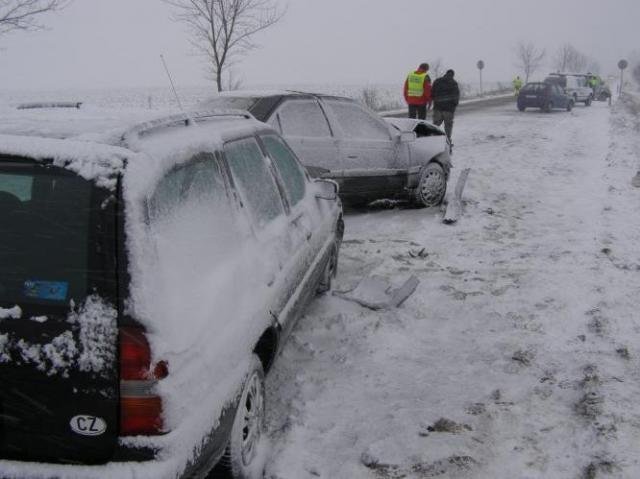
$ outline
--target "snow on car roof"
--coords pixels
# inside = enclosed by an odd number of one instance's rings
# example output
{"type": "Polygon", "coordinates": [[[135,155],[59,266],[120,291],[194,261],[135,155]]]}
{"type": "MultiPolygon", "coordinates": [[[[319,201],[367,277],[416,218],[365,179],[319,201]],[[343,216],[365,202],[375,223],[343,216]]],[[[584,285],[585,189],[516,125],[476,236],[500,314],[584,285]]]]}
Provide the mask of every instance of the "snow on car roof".
{"type": "MultiPolygon", "coordinates": [[[[159,175],[176,164],[187,160],[189,155],[220,148],[223,142],[232,136],[250,135],[261,129],[269,128],[264,124],[254,119],[250,114],[240,111],[219,111],[213,112],[174,115],[151,119],[147,113],[139,114],[143,121],[137,124],[128,116],[106,118],[96,116],[92,129],[78,130],[69,125],[65,131],[74,131],[77,136],[59,138],[48,136],[52,132],[46,126],[53,116],[63,123],[66,115],[50,114],[30,116],[34,120],[42,120],[40,124],[36,121],[30,124],[26,131],[16,128],[21,134],[4,134],[0,127],[0,154],[30,158],[39,161],[52,161],[54,165],[73,171],[88,180],[95,181],[98,186],[114,190],[117,176],[129,163],[127,170],[131,170],[139,189],[143,190],[159,175]],[[192,116],[199,119],[187,127],[188,121],[192,116]]],[[[78,119],[74,116],[72,124],[78,119]]]]}
{"type": "Polygon", "coordinates": [[[69,138],[84,135],[100,133],[113,129],[136,124],[168,113],[167,112],[136,109],[110,109],[84,106],[78,109],[60,108],[40,108],[34,109],[0,108],[0,134],[22,135],[55,138],[69,138]]]}
{"type": "Polygon", "coordinates": [[[95,181],[98,186],[114,190],[116,176],[123,169],[127,159],[135,155],[129,149],[99,143],[29,136],[7,135],[0,134],[0,154],[4,155],[29,158],[39,161],[51,160],[54,165],[73,171],[87,180],[95,181]]]}

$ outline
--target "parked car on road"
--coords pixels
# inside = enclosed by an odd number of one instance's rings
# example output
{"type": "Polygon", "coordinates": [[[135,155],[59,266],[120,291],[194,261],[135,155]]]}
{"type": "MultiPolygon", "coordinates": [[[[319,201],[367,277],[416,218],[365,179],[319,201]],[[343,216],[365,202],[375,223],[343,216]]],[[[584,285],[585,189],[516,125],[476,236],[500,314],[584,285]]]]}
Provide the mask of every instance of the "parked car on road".
{"type": "Polygon", "coordinates": [[[525,111],[526,108],[539,108],[544,111],[549,112],[554,109],[563,109],[568,111],[572,110],[574,103],[574,99],[565,92],[559,85],[541,82],[529,82],[520,91],[517,98],[517,107],[519,111],[525,111]]]}
{"type": "Polygon", "coordinates": [[[592,101],[594,98],[594,91],[586,84],[586,78],[584,75],[568,73],[552,73],[543,80],[547,83],[558,85],[565,89],[566,93],[573,98],[574,103],[583,102],[586,106],[590,106],[592,101]]]}
{"type": "MultiPolygon", "coordinates": [[[[226,112],[164,118],[128,128],[89,133],[78,112],[69,112],[84,134],[82,139],[0,134],[0,432],[0,478],[204,478],[222,457],[233,478],[262,478],[264,456],[261,439],[265,410],[264,377],[313,294],[327,290],[336,271],[343,230],[342,212],[335,182],[311,179],[279,133],[244,112],[226,112]]],[[[30,135],[50,131],[38,116],[32,128],[21,122],[30,135]]]]}
{"type": "Polygon", "coordinates": [[[240,108],[248,110],[258,119],[269,124],[284,137],[313,176],[334,179],[340,186],[340,194],[343,200],[352,204],[364,204],[382,198],[407,198],[422,206],[433,206],[441,203],[445,195],[451,164],[446,136],[441,129],[425,121],[384,119],[354,100],[337,96],[292,92],[226,92],[204,103],[207,108],[240,108]]]}

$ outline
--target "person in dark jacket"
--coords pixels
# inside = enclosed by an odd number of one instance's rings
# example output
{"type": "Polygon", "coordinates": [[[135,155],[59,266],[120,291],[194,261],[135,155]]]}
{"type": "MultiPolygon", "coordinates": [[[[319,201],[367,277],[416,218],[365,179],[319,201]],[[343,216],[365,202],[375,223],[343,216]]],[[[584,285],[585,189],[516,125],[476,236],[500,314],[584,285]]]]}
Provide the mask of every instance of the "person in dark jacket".
{"type": "Polygon", "coordinates": [[[431,100],[431,80],[428,74],[429,66],[427,63],[421,63],[416,71],[413,71],[408,74],[404,84],[404,97],[408,105],[408,118],[426,119],[427,106],[431,100]]]}
{"type": "Polygon", "coordinates": [[[451,145],[452,132],[455,110],[459,103],[460,93],[458,84],[454,79],[454,70],[448,69],[444,76],[439,78],[434,81],[431,92],[433,101],[433,122],[436,126],[440,126],[444,122],[445,131],[451,145]]]}

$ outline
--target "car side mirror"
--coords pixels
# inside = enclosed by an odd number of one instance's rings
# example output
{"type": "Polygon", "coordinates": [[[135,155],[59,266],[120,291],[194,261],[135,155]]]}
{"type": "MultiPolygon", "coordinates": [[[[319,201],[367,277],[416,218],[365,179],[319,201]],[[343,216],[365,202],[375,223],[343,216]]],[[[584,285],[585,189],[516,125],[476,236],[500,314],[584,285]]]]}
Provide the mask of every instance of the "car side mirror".
{"type": "Polygon", "coordinates": [[[327,179],[315,179],[314,184],[316,187],[316,192],[315,197],[318,199],[333,201],[336,201],[338,196],[338,184],[334,181],[327,179]]]}

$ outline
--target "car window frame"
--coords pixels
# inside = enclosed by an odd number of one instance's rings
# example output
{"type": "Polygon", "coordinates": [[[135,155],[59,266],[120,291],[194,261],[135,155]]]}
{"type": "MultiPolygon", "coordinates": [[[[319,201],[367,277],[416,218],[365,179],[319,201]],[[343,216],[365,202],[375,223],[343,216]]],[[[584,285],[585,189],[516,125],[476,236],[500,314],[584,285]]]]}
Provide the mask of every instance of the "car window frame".
{"type": "Polygon", "coordinates": [[[320,140],[335,139],[336,137],[335,130],[330,119],[318,98],[314,97],[299,96],[289,96],[283,98],[279,104],[274,109],[266,121],[267,124],[272,127],[282,136],[287,136],[293,138],[306,138],[314,140],[320,140]],[[319,109],[326,123],[329,132],[329,136],[313,136],[293,135],[285,133],[282,127],[282,123],[280,115],[280,111],[286,106],[295,102],[300,102],[305,101],[314,103],[319,109]]]}
{"type": "Polygon", "coordinates": [[[272,173],[276,179],[279,189],[287,208],[287,215],[289,215],[292,209],[295,209],[297,205],[301,203],[306,195],[310,182],[309,176],[307,171],[301,163],[298,157],[289,146],[286,141],[281,135],[274,131],[262,131],[256,135],[261,148],[265,156],[269,160],[268,162],[272,170],[272,173]],[[275,162],[270,156],[266,145],[262,139],[263,136],[270,136],[275,137],[281,141],[284,146],[295,160],[305,182],[305,192],[301,199],[294,205],[289,197],[289,193],[285,183],[275,162]]]}
{"type": "MultiPolygon", "coordinates": [[[[291,208],[284,190],[280,182],[280,179],[272,164],[272,160],[270,159],[258,137],[260,132],[252,134],[248,134],[227,139],[223,143],[219,153],[222,166],[229,183],[229,187],[237,203],[238,207],[246,217],[252,229],[255,233],[268,228],[275,219],[268,222],[261,228],[257,225],[252,213],[243,200],[242,195],[236,183],[225,151],[228,145],[237,142],[251,139],[255,141],[265,161],[268,170],[275,183],[277,193],[283,207],[283,215],[287,218],[290,214],[291,208]]],[[[265,130],[271,132],[276,130],[265,130]]]]}
{"type": "Polygon", "coordinates": [[[388,137],[384,140],[380,138],[374,139],[357,138],[358,140],[367,141],[365,140],[378,141],[394,141],[393,131],[388,123],[383,120],[377,113],[365,107],[365,106],[354,100],[349,98],[335,97],[320,97],[318,101],[322,104],[324,112],[331,117],[331,123],[336,125],[335,129],[340,132],[339,139],[354,139],[346,134],[340,123],[338,116],[332,108],[329,102],[334,101],[353,105],[371,116],[387,133],[388,137]]]}

